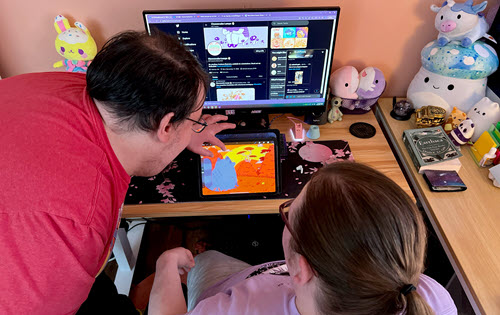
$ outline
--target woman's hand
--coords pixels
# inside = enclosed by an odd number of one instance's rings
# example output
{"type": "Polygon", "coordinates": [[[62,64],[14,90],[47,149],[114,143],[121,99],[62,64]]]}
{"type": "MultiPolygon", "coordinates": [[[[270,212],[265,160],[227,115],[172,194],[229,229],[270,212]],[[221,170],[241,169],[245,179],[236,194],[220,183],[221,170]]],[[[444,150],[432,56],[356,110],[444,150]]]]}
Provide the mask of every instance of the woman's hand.
{"type": "Polygon", "coordinates": [[[201,133],[197,133],[192,136],[190,143],[187,147],[187,149],[197,154],[210,157],[213,157],[213,153],[207,150],[202,147],[204,143],[209,143],[215,145],[219,147],[223,150],[227,150],[225,146],[215,135],[221,131],[227,129],[234,129],[237,125],[230,123],[218,123],[221,121],[226,121],[229,117],[222,115],[203,115],[202,118],[209,124],[205,128],[201,133]]]}
{"type": "Polygon", "coordinates": [[[185,248],[181,247],[178,247],[173,249],[165,251],[157,260],[157,272],[163,269],[173,265],[177,268],[179,274],[181,275],[190,271],[195,265],[193,256],[191,252],[185,248]]]}
{"type": "Polygon", "coordinates": [[[156,265],[156,272],[150,296],[149,311],[149,315],[165,315],[182,314],[187,312],[187,308],[182,290],[181,281],[179,274],[183,274],[190,271],[194,267],[195,263],[192,253],[188,250],[182,247],[178,247],[164,252],[158,259],[156,265]]]}

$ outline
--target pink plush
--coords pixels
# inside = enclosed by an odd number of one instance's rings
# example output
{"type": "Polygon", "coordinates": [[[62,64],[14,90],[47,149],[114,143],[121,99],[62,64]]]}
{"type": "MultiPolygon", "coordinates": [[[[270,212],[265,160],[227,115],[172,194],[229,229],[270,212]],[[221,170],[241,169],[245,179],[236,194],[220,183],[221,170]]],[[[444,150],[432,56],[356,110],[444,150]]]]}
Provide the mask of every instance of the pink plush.
{"type": "Polygon", "coordinates": [[[359,74],[355,67],[351,66],[345,66],[338,69],[333,73],[331,77],[330,82],[331,93],[335,96],[343,98],[354,99],[358,98],[356,91],[359,85],[359,74]]]}

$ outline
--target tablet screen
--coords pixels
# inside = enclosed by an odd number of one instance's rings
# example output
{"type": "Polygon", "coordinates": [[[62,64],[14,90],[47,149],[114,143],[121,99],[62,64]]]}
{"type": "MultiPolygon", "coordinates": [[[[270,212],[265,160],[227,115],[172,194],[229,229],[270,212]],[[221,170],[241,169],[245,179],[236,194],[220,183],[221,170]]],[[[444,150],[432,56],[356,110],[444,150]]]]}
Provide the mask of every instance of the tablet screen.
{"type": "Polygon", "coordinates": [[[202,196],[226,195],[239,194],[256,194],[277,193],[276,170],[276,142],[272,139],[252,140],[243,140],[231,141],[220,139],[225,143],[227,150],[223,152],[218,146],[206,146],[204,147],[214,153],[214,157],[201,156],[202,196]]]}

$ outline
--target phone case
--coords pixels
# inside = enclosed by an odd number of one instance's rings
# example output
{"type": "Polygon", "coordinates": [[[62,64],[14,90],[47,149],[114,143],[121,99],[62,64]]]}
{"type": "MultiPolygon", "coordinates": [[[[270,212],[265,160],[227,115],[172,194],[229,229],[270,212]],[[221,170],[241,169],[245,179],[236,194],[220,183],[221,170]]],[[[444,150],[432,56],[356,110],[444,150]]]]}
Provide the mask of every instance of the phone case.
{"type": "Polygon", "coordinates": [[[425,170],[423,176],[429,186],[430,190],[438,192],[455,191],[463,191],[467,189],[466,185],[461,179],[456,171],[451,171],[429,170],[425,170]]]}

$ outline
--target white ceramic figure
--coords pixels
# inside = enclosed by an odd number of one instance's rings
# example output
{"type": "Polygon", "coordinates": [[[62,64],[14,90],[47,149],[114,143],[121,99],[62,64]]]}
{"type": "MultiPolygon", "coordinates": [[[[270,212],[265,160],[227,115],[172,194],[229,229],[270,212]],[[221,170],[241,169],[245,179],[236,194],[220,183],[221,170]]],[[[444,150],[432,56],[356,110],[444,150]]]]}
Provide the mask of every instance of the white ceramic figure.
{"type": "Polygon", "coordinates": [[[411,82],[407,92],[407,97],[416,109],[429,105],[439,106],[445,109],[449,115],[454,106],[465,113],[486,94],[487,77],[498,68],[498,57],[492,47],[480,41],[475,42],[469,47],[463,47],[457,42],[452,42],[444,46],[440,46],[437,41],[432,41],[422,49],[421,58],[422,66],[411,82]]]}
{"type": "Polygon", "coordinates": [[[483,132],[489,129],[491,125],[497,123],[500,119],[500,107],[498,103],[491,101],[488,97],[484,97],[471,108],[467,113],[467,117],[473,121],[475,126],[475,130],[474,134],[471,139],[473,142],[477,141],[479,137],[483,134],[483,132]]]}

